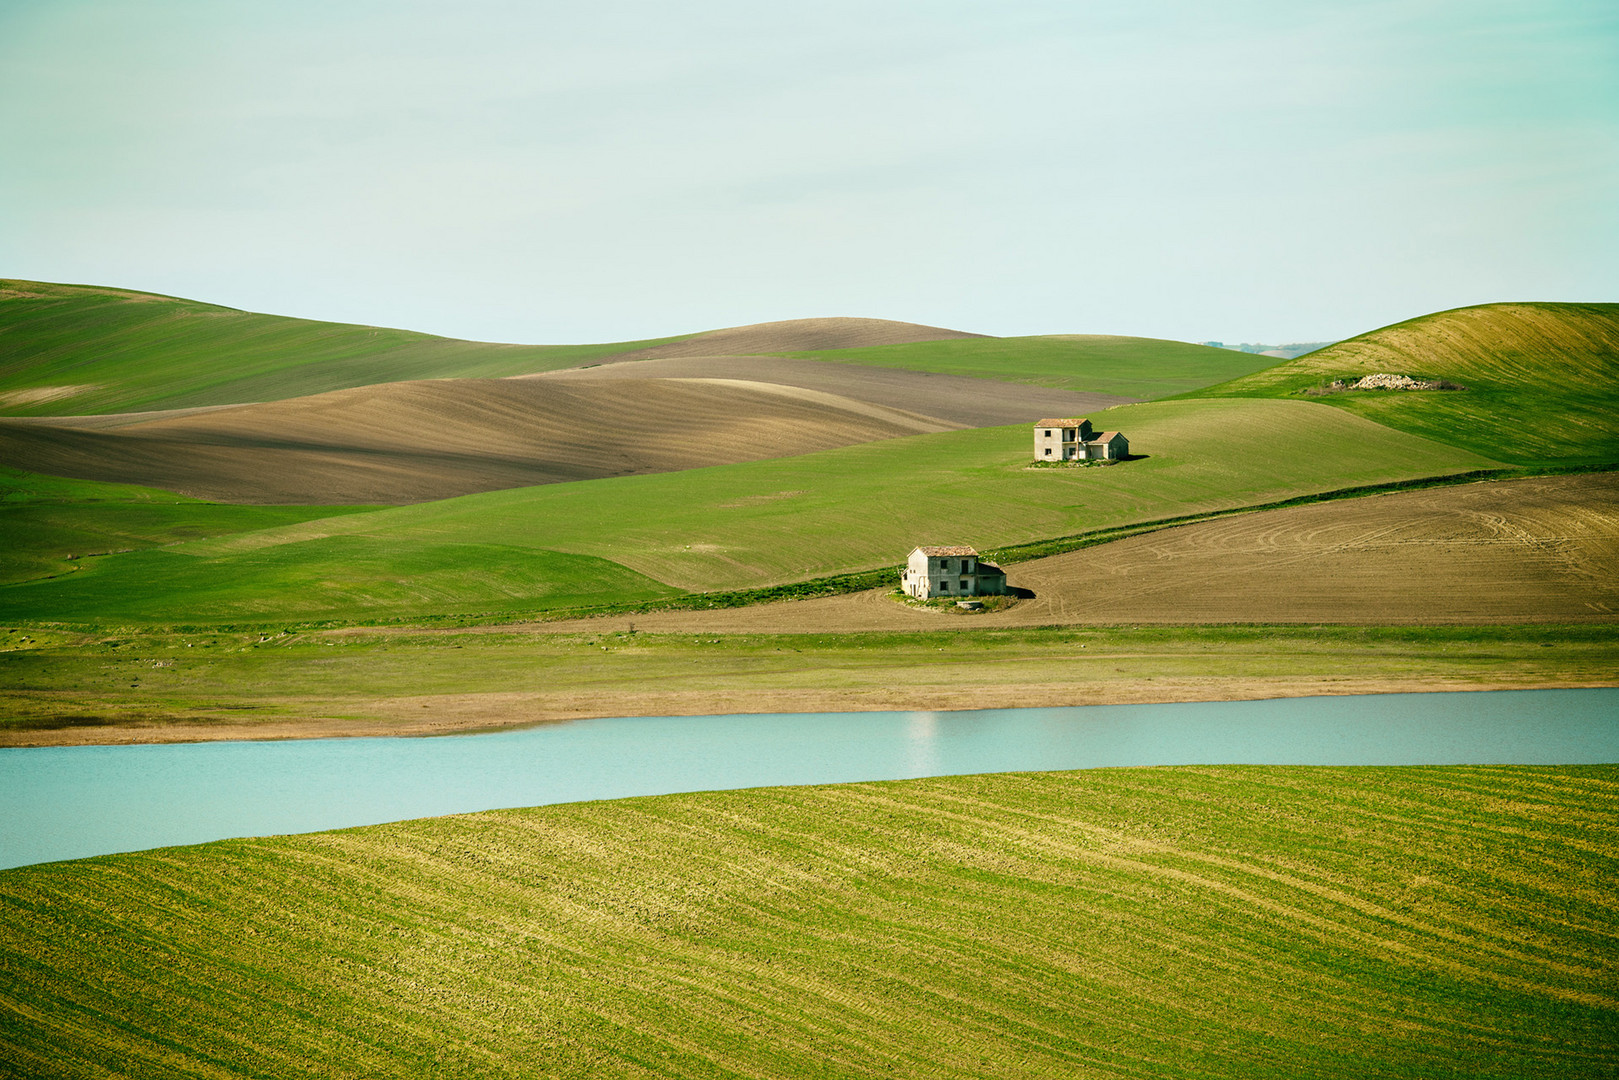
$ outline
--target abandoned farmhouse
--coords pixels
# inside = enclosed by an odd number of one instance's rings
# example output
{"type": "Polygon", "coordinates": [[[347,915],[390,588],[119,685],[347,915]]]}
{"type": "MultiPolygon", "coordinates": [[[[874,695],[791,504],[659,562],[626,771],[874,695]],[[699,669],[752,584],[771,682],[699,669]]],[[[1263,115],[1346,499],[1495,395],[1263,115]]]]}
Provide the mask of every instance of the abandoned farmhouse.
{"type": "Polygon", "coordinates": [[[942,596],[965,597],[1006,594],[1006,574],[999,566],[982,560],[973,547],[956,545],[921,547],[913,549],[902,572],[902,590],[913,598],[926,599],[942,596]]]}
{"type": "Polygon", "coordinates": [[[1129,456],[1128,440],[1120,431],[1094,433],[1089,419],[1043,419],[1036,424],[1034,430],[1034,459],[1038,461],[1119,460],[1129,456]]]}

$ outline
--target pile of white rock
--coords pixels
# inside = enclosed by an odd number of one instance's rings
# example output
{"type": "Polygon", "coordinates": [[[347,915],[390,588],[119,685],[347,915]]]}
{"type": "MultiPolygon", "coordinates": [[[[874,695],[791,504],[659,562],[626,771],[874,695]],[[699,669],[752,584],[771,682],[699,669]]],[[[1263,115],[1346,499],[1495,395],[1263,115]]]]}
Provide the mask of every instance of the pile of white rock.
{"type": "Polygon", "coordinates": [[[1347,385],[1345,389],[1356,390],[1434,390],[1443,388],[1440,380],[1417,380],[1405,375],[1385,373],[1378,373],[1365,376],[1347,385]]]}
{"type": "Polygon", "coordinates": [[[1304,389],[1301,393],[1315,396],[1351,391],[1366,391],[1389,390],[1399,391],[1420,390],[1462,390],[1467,388],[1443,379],[1416,379],[1409,376],[1389,373],[1378,373],[1365,376],[1355,380],[1335,379],[1330,384],[1304,389]]]}

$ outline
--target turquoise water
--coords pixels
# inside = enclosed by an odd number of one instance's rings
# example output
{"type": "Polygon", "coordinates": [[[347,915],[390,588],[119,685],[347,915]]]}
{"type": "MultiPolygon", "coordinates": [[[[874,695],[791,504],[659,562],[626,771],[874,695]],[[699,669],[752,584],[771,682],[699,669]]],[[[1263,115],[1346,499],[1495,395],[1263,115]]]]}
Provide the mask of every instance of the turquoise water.
{"type": "Polygon", "coordinates": [[[423,739],[381,738],[0,750],[0,867],[244,836],[308,831],[493,808],[710,789],[906,778],[967,773],[1174,764],[1574,764],[1619,762],[1619,689],[1594,689],[1307,698],[1260,701],[919,713],[847,713],[626,718],[582,721],[496,733],[423,739]]]}

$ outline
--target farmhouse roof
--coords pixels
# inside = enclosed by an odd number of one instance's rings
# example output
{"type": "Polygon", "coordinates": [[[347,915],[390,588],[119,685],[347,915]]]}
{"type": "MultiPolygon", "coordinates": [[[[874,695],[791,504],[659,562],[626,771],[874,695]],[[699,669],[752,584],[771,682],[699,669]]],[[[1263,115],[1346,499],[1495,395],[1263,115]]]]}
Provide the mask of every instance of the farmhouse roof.
{"type": "Polygon", "coordinates": [[[1114,431],[1097,433],[1094,437],[1093,441],[1103,443],[1111,441],[1115,437],[1119,436],[1122,432],[1114,431]]]}
{"type": "Polygon", "coordinates": [[[949,545],[947,546],[924,546],[917,549],[927,556],[933,557],[940,556],[962,556],[977,557],[978,553],[973,547],[962,545],[949,545]]]}
{"type": "Polygon", "coordinates": [[[1043,419],[1037,422],[1035,426],[1042,427],[1078,427],[1088,422],[1084,419],[1066,418],[1068,419],[1043,419]]]}

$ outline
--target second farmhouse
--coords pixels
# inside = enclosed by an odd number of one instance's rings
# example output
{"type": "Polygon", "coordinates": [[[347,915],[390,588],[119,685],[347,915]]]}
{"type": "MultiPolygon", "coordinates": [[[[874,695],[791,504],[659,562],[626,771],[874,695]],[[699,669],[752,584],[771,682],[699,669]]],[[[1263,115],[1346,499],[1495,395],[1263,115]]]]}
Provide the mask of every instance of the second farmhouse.
{"type": "Polygon", "coordinates": [[[1034,459],[1039,462],[1090,460],[1120,460],[1129,457],[1129,440],[1120,432],[1094,432],[1088,419],[1069,419],[1042,419],[1034,427],[1034,459]]]}
{"type": "Polygon", "coordinates": [[[1007,588],[1005,572],[995,564],[982,560],[974,548],[962,545],[919,547],[912,550],[902,573],[902,588],[905,593],[920,600],[943,596],[966,597],[1006,594],[1007,588]]]}

